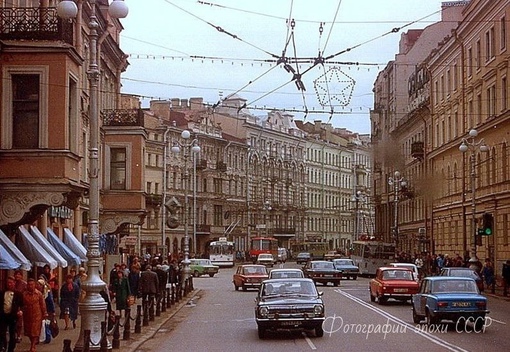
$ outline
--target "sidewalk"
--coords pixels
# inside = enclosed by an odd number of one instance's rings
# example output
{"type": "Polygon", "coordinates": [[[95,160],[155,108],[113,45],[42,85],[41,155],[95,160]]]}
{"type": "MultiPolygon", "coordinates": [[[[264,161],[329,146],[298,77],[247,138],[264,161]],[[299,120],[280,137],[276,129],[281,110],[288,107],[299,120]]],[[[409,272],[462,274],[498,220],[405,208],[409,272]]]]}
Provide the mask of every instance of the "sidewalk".
{"type": "MultiPolygon", "coordinates": [[[[139,334],[134,334],[135,321],[131,320],[130,340],[123,340],[123,327],[120,327],[120,350],[123,352],[135,352],[141,344],[155,335],[162,325],[172,318],[178,311],[194,299],[200,290],[196,289],[187,296],[182,298],[179,302],[174,304],[171,308],[167,308],[166,312],[161,312],[160,317],[155,317],[154,321],[149,322],[149,326],[142,326],[139,334]]],[[[36,352],[58,352],[63,350],[63,343],[64,339],[71,339],[71,348],[73,349],[78,339],[80,331],[80,316],[77,321],[77,327],[74,329],[63,330],[64,325],[63,320],[58,320],[60,330],[59,335],[48,344],[38,344],[36,348],[36,352]]],[[[17,344],[15,352],[24,352],[29,351],[30,347],[29,339],[23,335],[21,343],[17,344]]],[[[130,315],[134,319],[136,315],[136,305],[134,305],[130,315]]],[[[107,339],[112,343],[112,335],[107,339]]],[[[121,319],[121,324],[124,324],[124,319],[121,319]]],[[[137,304],[140,304],[137,300],[137,304]]]]}

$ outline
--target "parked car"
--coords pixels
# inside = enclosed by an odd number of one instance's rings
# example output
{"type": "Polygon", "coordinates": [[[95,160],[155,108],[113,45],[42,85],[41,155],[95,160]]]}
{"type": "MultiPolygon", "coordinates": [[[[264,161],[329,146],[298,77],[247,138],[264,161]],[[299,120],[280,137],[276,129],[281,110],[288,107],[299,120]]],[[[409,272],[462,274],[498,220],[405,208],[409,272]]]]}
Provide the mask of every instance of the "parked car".
{"type": "Polygon", "coordinates": [[[437,324],[444,320],[452,320],[457,323],[460,318],[465,318],[464,322],[471,321],[475,326],[475,331],[480,331],[483,327],[485,323],[485,318],[489,311],[487,308],[487,298],[479,293],[475,280],[471,278],[460,277],[456,277],[434,276],[436,277],[427,277],[422,280],[419,292],[412,297],[412,304],[413,320],[417,325],[425,318],[428,325],[437,324]]]}
{"type": "Polygon", "coordinates": [[[395,267],[401,267],[410,269],[413,273],[416,281],[419,282],[420,278],[418,268],[415,264],[409,263],[402,263],[398,262],[400,263],[391,263],[388,265],[395,267]]]}
{"type": "Polygon", "coordinates": [[[197,277],[203,275],[208,275],[213,278],[215,274],[217,274],[219,270],[219,266],[213,265],[209,259],[190,259],[190,270],[194,277],[197,277]]]}
{"type": "Polygon", "coordinates": [[[329,251],[325,253],[323,257],[324,260],[332,260],[337,258],[341,258],[342,255],[336,251],[329,251]]]}
{"type": "Polygon", "coordinates": [[[347,279],[351,278],[355,280],[357,279],[358,275],[360,275],[359,269],[352,259],[346,258],[342,258],[340,259],[333,259],[333,264],[335,268],[336,269],[342,272],[342,277],[346,277],[347,279]]]}
{"type": "Polygon", "coordinates": [[[419,284],[415,280],[412,271],[406,268],[394,267],[381,267],[376,270],[375,278],[371,279],[369,285],[370,300],[374,302],[377,300],[379,304],[383,304],[387,302],[389,298],[395,299],[404,302],[411,299],[413,294],[417,293],[419,289],[419,284]]]}
{"type": "Polygon", "coordinates": [[[263,265],[249,264],[238,266],[236,271],[233,276],[233,281],[234,287],[236,291],[241,288],[245,291],[249,288],[259,288],[263,280],[268,279],[268,272],[266,266],[263,265]]]}
{"type": "Polygon", "coordinates": [[[342,277],[342,273],[334,267],[333,262],[329,261],[320,260],[314,261],[313,260],[307,262],[303,268],[304,276],[311,279],[316,283],[321,283],[327,285],[330,281],[334,286],[338,286],[342,277]]]}
{"type": "Polygon", "coordinates": [[[465,277],[474,279],[480,292],[484,291],[483,281],[479,274],[474,269],[463,267],[444,267],[441,271],[439,276],[461,277],[465,277]]]}
{"type": "Polygon", "coordinates": [[[287,249],[285,248],[278,248],[278,254],[277,261],[281,263],[285,263],[287,259],[288,255],[287,254],[287,249]]]}
{"type": "Polygon", "coordinates": [[[271,279],[263,281],[256,298],[255,317],[258,328],[258,335],[261,339],[265,337],[267,330],[277,331],[281,329],[293,329],[314,330],[315,337],[322,337],[324,333],[322,325],[325,319],[325,310],[321,295],[317,290],[312,280],[306,278],[294,279],[271,279]]]}
{"type": "Polygon", "coordinates": [[[286,268],[282,269],[274,269],[270,271],[269,275],[269,279],[286,278],[304,278],[304,275],[302,270],[300,269],[286,268]]]}
{"type": "Polygon", "coordinates": [[[273,267],[274,263],[275,263],[275,259],[272,254],[268,253],[262,253],[258,255],[256,263],[257,264],[273,267]]]}
{"type": "Polygon", "coordinates": [[[296,263],[298,264],[302,264],[307,263],[310,259],[311,261],[311,254],[308,252],[299,252],[296,258],[296,263]]]}

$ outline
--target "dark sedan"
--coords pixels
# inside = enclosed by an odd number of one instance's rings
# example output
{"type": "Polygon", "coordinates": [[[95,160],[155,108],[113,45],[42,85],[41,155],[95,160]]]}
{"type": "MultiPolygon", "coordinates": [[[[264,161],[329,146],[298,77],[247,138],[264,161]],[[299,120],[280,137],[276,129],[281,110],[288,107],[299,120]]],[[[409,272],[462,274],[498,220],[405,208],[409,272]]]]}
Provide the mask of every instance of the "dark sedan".
{"type": "Polygon", "coordinates": [[[324,333],[322,325],[325,319],[325,310],[321,295],[317,290],[312,280],[304,278],[293,278],[291,279],[271,279],[265,280],[259,290],[256,300],[255,313],[255,317],[258,328],[258,334],[261,339],[265,337],[267,330],[277,331],[283,329],[287,330],[292,329],[313,330],[316,337],[322,337],[324,333]]]}
{"type": "Polygon", "coordinates": [[[484,291],[483,281],[479,274],[473,269],[464,267],[443,267],[440,273],[440,276],[461,277],[471,278],[474,279],[480,292],[484,291]]]}
{"type": "Polygon", "coordinates": [[[336,269],[342,272],[342,276],[348,278],[353,278],[355,281],[360,273],[357,264],[356,266],[353,260],[348,258],[341,258],[339,259],[333,259],[333,263],[336,269]]]}
{"type": "Polygon", "coordinates": [[[337,270],[334,265],[331,261],[318,260],[316,261],[311,261],[307,262],[303,268],[304,276],[311,279],[316,283],[321,283],[327,285],[330,281],[334,286],[338,286],[342,277],[341,271],[337,270]]]}

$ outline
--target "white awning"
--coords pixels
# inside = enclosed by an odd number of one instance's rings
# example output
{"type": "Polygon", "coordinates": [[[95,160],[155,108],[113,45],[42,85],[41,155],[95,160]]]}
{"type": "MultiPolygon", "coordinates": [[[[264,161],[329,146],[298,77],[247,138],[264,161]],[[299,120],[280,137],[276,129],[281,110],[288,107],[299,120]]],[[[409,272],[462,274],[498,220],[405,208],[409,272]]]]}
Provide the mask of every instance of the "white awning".
{"type": "Polygon", "coordinates": [[[44,249],[47,252],[58,262],[61,267],[65,268],[69,265],[68,264],[67,260],[63,258],[57,250],[50,244],[46,238],[40,231],[37,227],[33,226],[30,226],[30,232],[34,238],[44,249]]]}
{"type": "Polygon", "coordinates": [[[74,235],[68,228],[64,228],[64,243],[75,253],[80,257],[82,261],[86,261],[88,260],[87,255],[87,250],[74,235]]]}
{"type": "Polygon", "coordinates": [[[69,265],[80,265],[82,261],[80,257],[71,250],[50,228],[47,228],[47,239],[50,244],[67,260],[69,265]]]}
{"type": "Polygon", "coordinates": [[[20,263],[17,262],[9,253],[4,247],[1,243],[0,246],[0,269],[3,270],[8,270],[17,269],[20,267],[20,263]]]}
{"type": "Polygon", "coordinates": [[[19,247],[29,260],[37,266],[42,267],[48,264],[52,270],[58,266],[58,262],[44,249],[39,244],[29,232],[29,231],[22,226],[19,226],[19,247]]]}
{"type": "Polygon", "coordinates": [[[28,271],[32,269],[32,265],[30,262],[24,255],[14,244],[0,229],[0,242],[11,256],[21,265],[20,269],[28,271]]]}

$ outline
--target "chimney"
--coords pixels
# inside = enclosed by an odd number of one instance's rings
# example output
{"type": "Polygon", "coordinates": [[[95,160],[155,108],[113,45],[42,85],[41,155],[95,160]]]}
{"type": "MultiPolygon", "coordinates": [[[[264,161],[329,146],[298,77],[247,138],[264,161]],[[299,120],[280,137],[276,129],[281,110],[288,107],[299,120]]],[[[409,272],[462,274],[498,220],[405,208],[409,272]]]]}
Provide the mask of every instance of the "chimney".
{"type": "Polygon", "coordinates": [[[180,104],[180,99],[178,98],[172,98],[171,101],[171,106],[174,110],[175,109],[179,108],[180,104]]]}
{"type": "Polygon", "coordinates": [[[190,98],[190,109],[193,110],[202,110],[203,106],[203,98],[199,97],[192,97],[194,98],[190,98]]]}

